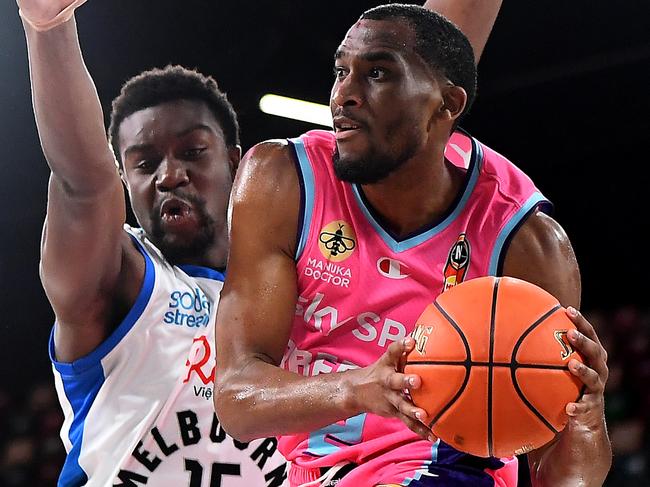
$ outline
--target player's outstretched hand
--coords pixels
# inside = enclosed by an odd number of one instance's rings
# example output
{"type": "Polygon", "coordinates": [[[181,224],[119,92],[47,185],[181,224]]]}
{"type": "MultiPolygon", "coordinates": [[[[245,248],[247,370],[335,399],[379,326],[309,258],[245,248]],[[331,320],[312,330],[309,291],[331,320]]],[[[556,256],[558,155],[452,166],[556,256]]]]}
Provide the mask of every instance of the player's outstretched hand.
{"type": "Polygon", "coordinates": [[[581,353],[585,360],[584,364],[572,358],[569,363],[569,370],[585,384],[585,391],[578,403],[569,403],[566,407],[566,411],[569,416],[569,427],[587,428],[594,430],[602,425],[604,416],[604,394],[605,384],[608,378],[607,353],[600,342],[592,325],[576,310],[571,307],[567,309],[567,314],[577,328],[577,332],[569,331],[568,337],[572,345],[581,353]]]}
{"type": "Polygon", "coordinates": [[[375,363],[363,369],[358,370],[355,399],[358,403],[359,409],[386,417],[396,417],[403,421],[412,431],[425,438],[433,441],[434,437],[429,429],[424,423],[428,417],[426,411],[415,406],[405,392],[421,387],[421,378],[417,375],[403,373],[405,357],[415,347],[415,342],[412,337],[407,337],[391,344],[383,356],[375,363]]]}
{"type": "Polygon", "coordinates": [[[26,21],[39,30],[46,30],[57,25],[72,16],[72,11],[87,0],[16,0],[22,16],[26,21]]]}

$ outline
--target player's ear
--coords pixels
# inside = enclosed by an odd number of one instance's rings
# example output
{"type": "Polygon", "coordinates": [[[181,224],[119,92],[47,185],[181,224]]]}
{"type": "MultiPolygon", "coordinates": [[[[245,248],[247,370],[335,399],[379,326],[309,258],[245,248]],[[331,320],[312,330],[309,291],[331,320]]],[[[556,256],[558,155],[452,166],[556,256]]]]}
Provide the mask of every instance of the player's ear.
{"type": "Polygon", "coordinates": [[[122,166],[120,165],[118,165],[117,170],[121,180],[127,190],[129,190],[129,186],[128,181],[126,178],[124,170],[122,166]]]}
{"type": "Polygon", "coordinates": [[[450,83],[442,87],[442,103],[438,109],[442,118],[452,122],[458,118],[464,111],[467,101],[467,92],[461,87],[450,83]]]}
{"type": "Polygon", "coordinates": [[[242,149],[240,145],[236,145],[236,146],[228,148],[228,154],[231,172],[233,179],[235,175],[242,157],[242,149]]]}

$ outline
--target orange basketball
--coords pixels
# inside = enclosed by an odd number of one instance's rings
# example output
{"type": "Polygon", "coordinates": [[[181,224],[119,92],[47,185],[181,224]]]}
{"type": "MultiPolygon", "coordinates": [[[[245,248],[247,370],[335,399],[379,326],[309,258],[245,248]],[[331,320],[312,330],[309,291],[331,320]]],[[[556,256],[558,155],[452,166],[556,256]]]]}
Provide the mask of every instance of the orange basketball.
{"type": "Polygon", "coordinates": [[[483,277],[464,282],[441,294],[420,316],[413,334],[417,345],[407,358],[405,372],[421,375],[422,388],[412,391],[412,399],[417,406],[426,410],[432,420],[429,426],[435,435],[458,450],[484,457],[491,456],[502,457],[525,453],[544,445],[563,429],[568,419],[565,410],[566,403],[578,400],[583,384],[568,371],[568,363],[571,358],[582,359],[567,339],[567,331],[575,328],[557,299],[542,289],[528,282],[512,278],[483,277]]]}

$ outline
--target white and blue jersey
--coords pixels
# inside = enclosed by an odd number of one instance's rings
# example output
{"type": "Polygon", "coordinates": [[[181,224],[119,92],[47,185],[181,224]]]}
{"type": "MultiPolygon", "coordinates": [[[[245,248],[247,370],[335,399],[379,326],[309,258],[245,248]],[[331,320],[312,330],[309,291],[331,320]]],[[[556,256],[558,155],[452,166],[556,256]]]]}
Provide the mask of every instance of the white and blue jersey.
{"type": "Polygon", "coordinates": [[[284,459],[277,450],[277,440],[273,438],[241,443],[226,435],[215,416],[212,399],[215,370],[214,325],[219,294],[223,284],[223,274],[211,269],[195,266],[172,266],[140,230],[124,226],[146,261],[144,281],[135,303],[123,321],[93,353],[71,363],[56,362],[53,333],[49,341],[57,392],[65,417],[61,433],[67,455],[58,486],[154,486],[158,487],[259,486],[278,487],[284,484],[286,476],[284,459]]]}

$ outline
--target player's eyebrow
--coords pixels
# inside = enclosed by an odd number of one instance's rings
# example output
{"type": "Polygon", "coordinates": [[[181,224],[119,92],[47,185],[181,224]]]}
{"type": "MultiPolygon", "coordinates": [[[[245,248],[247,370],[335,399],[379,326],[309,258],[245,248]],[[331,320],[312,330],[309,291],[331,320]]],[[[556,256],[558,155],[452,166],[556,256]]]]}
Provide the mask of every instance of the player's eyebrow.
{"type": "MultiPolygon", "coordinates": [[[[397,54],[393,50],[380,49],[364,52],[363,52],[358,56],[362,59],[369,62],[385,61],[392,62],[397,62],[398,58],[397,54]]],[[[334,59],[336,60],[340,59],[346,56],[346,51],[339,49],[335,52],[334,59]]]]}

